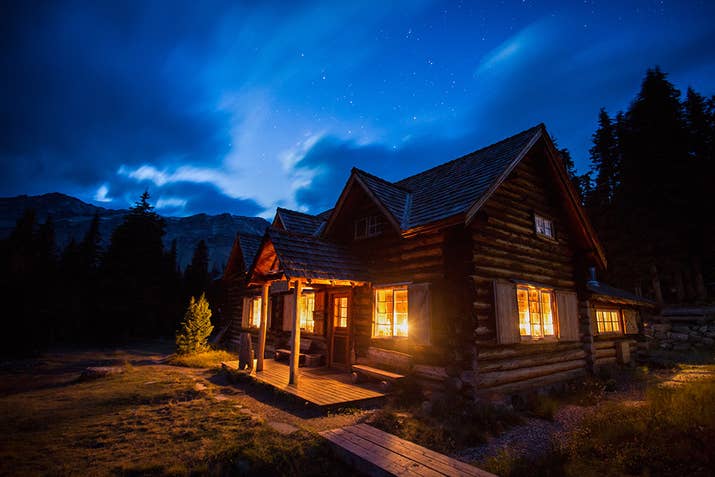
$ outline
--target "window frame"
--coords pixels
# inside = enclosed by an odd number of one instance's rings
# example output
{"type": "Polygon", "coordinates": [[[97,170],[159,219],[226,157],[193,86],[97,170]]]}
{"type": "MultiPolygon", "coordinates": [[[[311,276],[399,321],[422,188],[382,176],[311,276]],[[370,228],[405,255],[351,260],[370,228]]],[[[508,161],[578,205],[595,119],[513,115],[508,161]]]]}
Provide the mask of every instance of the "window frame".
{"type": "Polygon", "coordinates": [[[556,237],[554,220],[540,213],[534,212],[534,231],[537,236],[549,240],[556,241],[556,237]],[[542,226],[540,231],[539,222],[542,221],[542,226]],[[546,226],[548,223],[548,230],[546,226]]]}
{"type": "Polygon", "coordinates": [[[373,314],[371,334],[371,339],[406,340],[409,336],[409,290],[407,285],[397,285],[395,286],[387,286],[375,287],[373,290],[373,314]],[[392,311],[390,321],[391,334],[387,335],[376,335],[377,326],[385,326],[378,323],[378,308],[379,304],[378,299],[378,292],[391,291],[392,299],[392,311]],[[404,322],[405,334],[396,334],[397,320],[398,313],[401,315],[404,314],[404,322]],[[397,307],[396,292],[404,293],[404,312],[397,312],[397,307]]]}
{"type": "MultiPolygon", "coordinates": [[[[596,333],[598,336],[621,335],[625,334],[625,329],[623,321],[623,314],[621,309],[616,307],[594,307],[594,315],[596,327],[596,333]],[[604,313],[616,313],[616,320],[609,320],[608,323],[612,324],[617,322],[619,330],[603,331],[600,330],[598,314],[599,312],[604,313]]],[[[605,319],[603,322],[605,323],[605,319]]]]}
{"type": "Polygon", "coordinates": [[[385,222],[381,215],[377,214],[364,216],[357,219],[353,222],[354,228],[353,238],[357,240],[365,239],[379,236],[383,234],[384,230],[385,222]],[[359,225],[364,223],[364,233],[360,234],[358,233],[359,225]]]}
{"type": "Polygon", "coordinates": [[[550,342],[559,340],[559,318],[556,295],[556,291],[554,288],[520,283],[515,283],[515,293],[517,318],[517,325],[519,333],[519,338],[521,342],[550,342]],[[519,295],[520,289],[527,293],[526,311],[529,315],[529,324],[530,332],[533,332],[534,326],[531,317],[531,292],[536,291],[539,295],[538,306],[539,304],[539,328],[542,330],[540,335],[535,336],[531,334],[522,334],[522,312],[520,304],[519,295]],[[548,294],[551,314],[551,325],[552,333],[548,334],[544,334],[544,314],[543,310],[544,302],[543,294],[548,294]]]}

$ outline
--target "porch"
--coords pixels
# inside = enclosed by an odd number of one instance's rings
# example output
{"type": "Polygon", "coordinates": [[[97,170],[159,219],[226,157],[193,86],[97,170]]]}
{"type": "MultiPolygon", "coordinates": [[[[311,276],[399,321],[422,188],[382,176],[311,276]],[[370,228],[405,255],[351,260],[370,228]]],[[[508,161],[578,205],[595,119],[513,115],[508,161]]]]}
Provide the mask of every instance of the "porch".
{"type": "MultiPolygon", "coordinates": [[[[380,391],[378,383],[370,383],[352,384],[350,373],[326,367],[300,368],[300,384],[289,384],[290,366],[272,359],[264,359],[263,364],[263,370],[258,372],[252,370],[251,375],[254,379],[320,407],[363,403],[367,401],[384,397],[386,393],[380,391]]],[[[222,363],[225,368],[236,370],[238,366],[238,361],[231,361],[222,363]]]]}

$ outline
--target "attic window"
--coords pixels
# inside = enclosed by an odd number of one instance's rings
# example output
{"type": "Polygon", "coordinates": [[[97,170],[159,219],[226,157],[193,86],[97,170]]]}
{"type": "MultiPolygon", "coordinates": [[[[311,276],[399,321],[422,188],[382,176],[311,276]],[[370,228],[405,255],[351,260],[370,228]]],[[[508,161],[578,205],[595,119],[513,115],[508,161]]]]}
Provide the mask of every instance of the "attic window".
{"type": "Polygon", "coordinates": [[[535,225],[535,230],[538,235],[552,239],[555,239],[553,221],[542,216],[537,214],[534,215],[535,225]]]}
{"type": "Polygon", "coordinates": [[[360,239],[374,237],[382,234],[384,226],[384,222],[381,216],[377,215],[363,217],[354,221],[354,239],[360,239]]]}

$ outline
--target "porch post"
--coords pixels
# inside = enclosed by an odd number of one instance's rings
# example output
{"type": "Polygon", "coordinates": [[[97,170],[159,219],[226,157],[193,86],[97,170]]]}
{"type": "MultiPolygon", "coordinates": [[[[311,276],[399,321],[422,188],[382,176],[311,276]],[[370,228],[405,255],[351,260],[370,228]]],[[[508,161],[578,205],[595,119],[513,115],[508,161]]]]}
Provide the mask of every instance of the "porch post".
{"type": "Polygon", "coordinates": [[[258,372],[263,370],[264,364],[265,348],[267,331],[267,327],[269,304],[269,294],[270,282],[267,282],[262,285],[261,315],[260,322],[257,359],[256,370],[258,372]]]}
{"type": "Polygon", "coordinates": [[[289,376],[289,384],[293,385],[297,385],[299,376],[298,370],[299,366],[300,342],[300,312],[299,308],[300,302],[300,296],[302,292],[303,284],[300,280],[296,280],[294,289],[295,293],[294,299],[293,318],[293,324],[291,332],[291,350],[289,376]]]}

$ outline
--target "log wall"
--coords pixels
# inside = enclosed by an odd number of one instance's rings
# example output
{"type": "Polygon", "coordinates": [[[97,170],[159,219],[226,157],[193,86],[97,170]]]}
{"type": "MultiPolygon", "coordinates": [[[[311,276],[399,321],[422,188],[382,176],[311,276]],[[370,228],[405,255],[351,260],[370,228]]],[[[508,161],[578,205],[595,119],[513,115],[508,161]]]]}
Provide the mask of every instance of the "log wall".
{"type": "Polygon", "coordinates": [[[543,344],[529,343],[513,345],[500,345],[497,341],[493,282],[497,279],[521,280],[543,285],[554,289],[575,290],[577,272],[575,247],[562,199],[555,184],[545,157],[535,154],[523,160],[483,206],[471,225],[473,302],[472,311],[476,340],[477,356],[472,369],[462,374],[462,381],[473,386],[478,394],[488,392],[505,393],[584,375],[591,364],[586,343],[590,338],[587,319],[579,313],[579,327],[581,342],[551,342],[543,344]],[[554,240],[535,234],[534,213],[552,220],[555,233],[554,240]]]}

